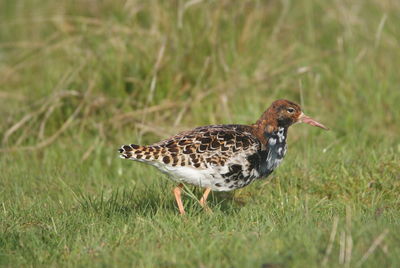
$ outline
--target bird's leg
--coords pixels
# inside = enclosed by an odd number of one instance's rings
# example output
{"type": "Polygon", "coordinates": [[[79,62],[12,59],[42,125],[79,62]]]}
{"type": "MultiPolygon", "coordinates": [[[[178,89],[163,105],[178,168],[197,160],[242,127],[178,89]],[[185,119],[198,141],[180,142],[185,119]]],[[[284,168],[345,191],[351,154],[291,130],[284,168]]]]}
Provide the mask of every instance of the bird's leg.
{"type": "Polygon", "coordinates": [[[207,205],[206,201],[208,196],[211,191],[211,188],[206,188],[206,189],[203,194],[203,195],[200,200],[199,202],[202,207],[208,211],[210,211],[210,210],[207,205]]]}
{"type": "Polygon", "coordinates": [[[173,189],[173,191],[179,210],[180,214],[183,215],[185,214],[185,212],[181,198],[181,189],[183,188],[183,184],[179,184],[178,186],[173,189]]]}

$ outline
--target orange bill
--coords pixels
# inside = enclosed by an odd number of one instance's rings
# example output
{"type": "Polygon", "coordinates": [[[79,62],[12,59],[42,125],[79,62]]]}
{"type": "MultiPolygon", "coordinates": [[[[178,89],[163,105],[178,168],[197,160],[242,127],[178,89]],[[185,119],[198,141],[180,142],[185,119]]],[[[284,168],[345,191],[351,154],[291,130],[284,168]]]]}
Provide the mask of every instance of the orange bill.
{"type": "Polygon", "coordinates": [[[326,127],[322,124],[318,122],[310,117],[307,116],[302,113],[299,118],[299,122],[305,123],[310,125],[314,126],[327,130],[329,130],[330,129],[326,127]]]}

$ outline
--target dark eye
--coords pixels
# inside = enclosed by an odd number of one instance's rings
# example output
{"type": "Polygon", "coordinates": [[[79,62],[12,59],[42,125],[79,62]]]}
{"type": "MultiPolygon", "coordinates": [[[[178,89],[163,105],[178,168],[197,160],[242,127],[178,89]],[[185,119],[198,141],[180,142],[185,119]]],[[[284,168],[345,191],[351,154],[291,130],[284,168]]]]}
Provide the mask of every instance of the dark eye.
{"type": "Polygon", "coordinates": [[[288,113],[292,113],[296,110],[293,108],[289,107],[287,110],[288,113]]]}

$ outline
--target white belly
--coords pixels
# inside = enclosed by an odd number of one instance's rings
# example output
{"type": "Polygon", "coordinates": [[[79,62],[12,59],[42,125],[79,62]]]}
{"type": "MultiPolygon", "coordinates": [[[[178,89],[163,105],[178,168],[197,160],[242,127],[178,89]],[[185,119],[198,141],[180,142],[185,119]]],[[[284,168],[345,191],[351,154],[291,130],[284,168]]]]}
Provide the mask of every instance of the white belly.
{"type": "Polygon", "coordinates": [[[215,167],[204,169],[199,169],[188,166],[176,166],[176,167],[164,165],[157,162],[151,163],[161,171],[166,174],[173,180],[178,182],[182,182],[205,188],[210,188],[214,191],[229,191],[233,190],[224,185],[224,178],[220,175],[229,171],[228,167],[215,167]],[[219,188],[214,185],[219,182],[221,185],[219,188]]]}

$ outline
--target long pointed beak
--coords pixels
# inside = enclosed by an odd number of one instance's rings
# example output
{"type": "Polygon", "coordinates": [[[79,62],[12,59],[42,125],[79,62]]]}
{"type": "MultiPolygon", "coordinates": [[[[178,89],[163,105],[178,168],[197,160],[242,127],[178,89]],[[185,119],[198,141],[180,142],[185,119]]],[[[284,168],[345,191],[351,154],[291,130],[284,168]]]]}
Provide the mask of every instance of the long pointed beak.
{"type": "Polygon", "coordinates": [[[306,116],[303,112],[299,117],[298,122],[300,122],[304,123],[314,126],[327,130],[329,130],[330,129],[326,127],[322,124],[318,122],[310,117],[306,116]]]}

